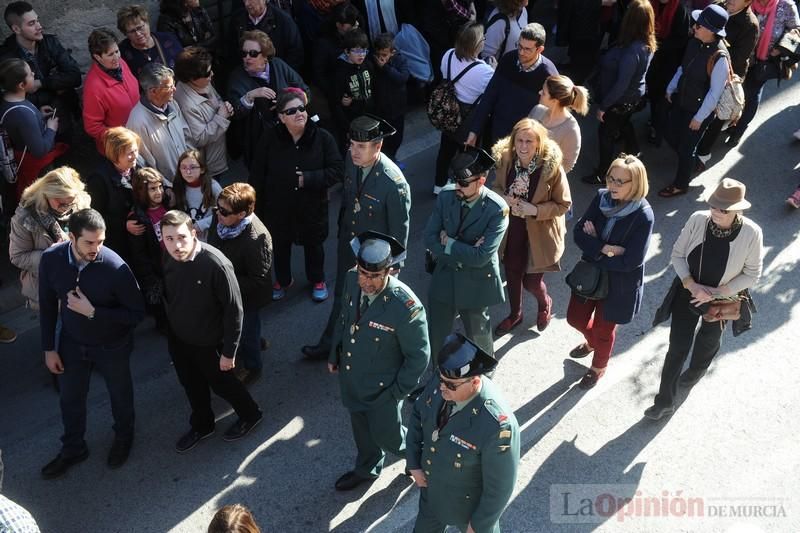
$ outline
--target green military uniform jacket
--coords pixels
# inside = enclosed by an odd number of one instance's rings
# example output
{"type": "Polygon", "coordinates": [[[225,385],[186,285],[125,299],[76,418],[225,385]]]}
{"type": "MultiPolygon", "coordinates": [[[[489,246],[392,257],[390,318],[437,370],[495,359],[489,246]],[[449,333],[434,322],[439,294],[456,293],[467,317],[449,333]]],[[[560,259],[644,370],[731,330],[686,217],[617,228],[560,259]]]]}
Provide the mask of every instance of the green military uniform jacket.
{"type": "Polygon", "coordinates": [[[506,301],[500,274],[498,250],[508,225],[508,207],[503,198],[486,187],[482,188],[480,195],[462,222],[461,217],[462,201],[456,196],[454,184],[448,184],[438,195],[436,206],[429,219],[425,229],[425,245],[434,255],[437,261],[430,287],[430,298],[450,303],[457,309],[482,308],[506,301]],[[447,254],[439,235],[443,228],[454,241],[447,254]],[[474,246],[481,238],[485,239],[480,246],[474,246]]]}
{"type": "Polygon", "coordinates": [[[461,410],[453,414],[438,435],[437,441],[433,441],[433,433],[437,426],[437,417],[444,400],[439,389],[438,376],[434,376],[414,404],[407,434],[407,469],[422,469],[427,479],[427,502],[426,509],[420,509],[420,513],[430,513],[444,524],[457,525],[471,524],[476,533],[499,532],[498,521],[511,497],[516,480],[520,453],[520,434],[518,424],[513,412],[502,398],[496,385],[487,377],[483,376],[481,391],[461,410]]]}
{"type": "MultiPolygon", "coordinates": [[[[345,164],[345,174],[343,185],[342,206],[339,215],[339,240],[348,243],[353,238],[366,231],[372,230],[394,237],[406,248],[409,233],[410,223],[411,195],[409,186],[402,173],[395,163],[388,157],[381,153],[377,161],[361,184],[358,183],[359,168],[354,165],[348,152],[345,164]]],[[[355,258],[350,250],[347,265],[355,265],[355,258]]],[[[349,249],[349,245],[339,247],[340,253],[345,249],[349,249]]],[[[339,258],[340,262],[345,258],[339,258]]]]}
{"type": "Polygon", "coordinates": [[[359,309],[361,294],[357,279],[357,269],[352,269],[346,274],[341,313],[335,327],[329,362],[338,365],[342,400],[345,407],[352,411],[364,411],[388,401],[398,402],[418,386],[421,377],[427,367],[430,356],[430,348],[425,310],[414,293],[403,282],[390,275],[387,285],[359,318],[359,309]]]}

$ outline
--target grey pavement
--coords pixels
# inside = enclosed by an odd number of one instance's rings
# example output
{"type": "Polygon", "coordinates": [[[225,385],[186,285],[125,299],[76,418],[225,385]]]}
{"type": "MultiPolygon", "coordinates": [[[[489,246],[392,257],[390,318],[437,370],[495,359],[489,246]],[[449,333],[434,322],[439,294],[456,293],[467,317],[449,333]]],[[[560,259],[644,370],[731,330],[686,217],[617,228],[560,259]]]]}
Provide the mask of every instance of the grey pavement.
{"type": "MultiPolygon", "coordinates": [[[[713,167],[695,180],[689,195],[671,200],[660,199],[655,192],[670,182],[676,159],[667,147],[657,149],[641,142],[651,179],[650,199],[657,216],[647,269],[643,309],[633,322],[620,328],[610,367],[595,389],[585,393],[575,387],[589,360],[571,361],[565,354],[582,339],[564,320],[569,294],[561,272],[544,277],[555,302],[556,318],[542,335],[529,329],[536,318],[532,297],[525,298],[525,324],[495,344],[502,359],[495,377],[509,400],[522,427],[522,460],[515,494],[501,522],[507,532],[615,531],[630,532],[800,532],[798,437],[797,334],[800,296],[798,271],[800,213],[787,210],[782,201],[800,180],[797,168],[800,150],[790,136],[800,125],[800,86],[784,82],[778,95],[772,84],[749,134],[735,150],[718,145],[713,167]],[[753,208],[747,213],[764,228],[766,253],[763,279],[754,293],[759,310],[754,329],[735,339],[725,331],[722,351],[708,374],[681,402],[673,417],[655,424],[641,417],[656,391],[668,336],[668,327],[651,328],[652,316],[674,276],[668,264],[671,247],[689,213],[703,207],[701,196],[725,175],[745,181],[753,208]],[[621,496],[633,500],[621,512],[621,496]]],[[[340,404],[337,379],[326,373],[324,365],[301,360],[300,345],[317,342],[331,303],[312,304],[298,249],[293,262],[297,283],[285,300],[268,306],[263,313],[264,332],[271,342],[264,377],[250,389],[265,412],[265,421],[248,437],[236,443],[223,443],[221,433],[234,419],[225,403],[215,403],[221,431],[187,454],[175,454],[174,442],[188,426],[188,404],[169,361],[164,340],[155,333],[151,320],[140,325],[133,359],[138,429],[130,461],[117,472],[106,469],[105,458],[112,439],[110,408],[102,379],[92,380],[87,437],[92,456],[58,481],[42,481],[38,470],[58,452],[61,429],[58,401],[41,358],[36,318],[23,308],[3,313],[0,322],[18,329],[18,342],[0,346],[0,444],[5,464],[4,493],[30,510],[45,532],[201,532],[219,506],[237,501],[249,506],[267,532],[409,532],[415,518],[418,492],[403,474],[404,460],[392,458],[376,484],[344,494],[333,491],[334,480],[352,466],[355,454],[346,412],[340,404]]],[[[413,200],[409,258],[401,276],[425,302],[428,282],[423,266],[422,228],[433,205],[432,174],[437,138],[417,112],[403,152],[413,200]]],[[[596,158],[595,121],[583,119],[584,151],[570,179],[578,215],[585,208],[595,191],[578,180],[591,169],[596,158]]],[[[577,247],[570,241],[561,266],[568,271],[578,258],[577,247]]],[[[332,283],[335,242],[328,241],[328,278],[332,283]]],[[[494,325],[507,314],[506,306],[492,308],[494,325]]],[[[641,132],[646,116],[636,117],[641,132]]]]}

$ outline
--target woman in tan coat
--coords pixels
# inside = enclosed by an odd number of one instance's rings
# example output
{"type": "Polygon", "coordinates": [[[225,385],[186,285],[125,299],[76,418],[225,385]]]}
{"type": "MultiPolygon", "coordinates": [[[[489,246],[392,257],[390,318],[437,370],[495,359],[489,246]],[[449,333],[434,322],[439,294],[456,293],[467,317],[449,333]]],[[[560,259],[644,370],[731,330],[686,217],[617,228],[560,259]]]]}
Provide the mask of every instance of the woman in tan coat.
{"type": "Polygon", "coordinates": [[[539,122],[526,117],[515,124],[510,136],[498,141],[493,148],[493,155],[498,162],[494,190],[505,198],[510,208],[509,226],[500,248],[500,253],[505,269],[511,313],[495,328],[495,335],[502,336],[522,322],[522,287],[532,293],[538,301],[537,327],[540,332],[548,326],[552,316],[552,301],[543,280],[544,272],[560,271],[559,261],[565,248],[565,214],[572,204],[569,186],[562,165],[562,154],[557,144],[548,138],[547,130],[539,122]]]}
{"type": "Polygon", "coordinates": [[[67,220],[73,212],[89,207],[90,198],[79,175],[74,169],[65,166],[55,169],[33,183],[25,189],[11,222],[9,252],[11,263],[21,270],[20,278],[23,295],[27,298],[30,307],[38,309],[38,277],[39,263],[42,252],[53,245],[68,240],[67,220]]]}

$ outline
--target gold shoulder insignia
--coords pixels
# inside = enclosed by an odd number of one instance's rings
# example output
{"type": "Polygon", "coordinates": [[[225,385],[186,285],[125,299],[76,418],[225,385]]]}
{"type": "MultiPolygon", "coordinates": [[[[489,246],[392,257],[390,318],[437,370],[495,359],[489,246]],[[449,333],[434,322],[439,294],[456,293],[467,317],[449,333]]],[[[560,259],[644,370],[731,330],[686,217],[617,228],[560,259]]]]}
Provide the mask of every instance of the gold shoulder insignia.
{"type": "Polygon", "coordinates": [[[512,434],[510,430],[501,430],[499,433],[499,438],[503,439],[510,438],[512,434]]]}
{"type": "Polygon", "coordinates": [[[411,312],[410,319],[414,319],[421,311],[422,309],[421,307],[415,309],[411,312]]]}

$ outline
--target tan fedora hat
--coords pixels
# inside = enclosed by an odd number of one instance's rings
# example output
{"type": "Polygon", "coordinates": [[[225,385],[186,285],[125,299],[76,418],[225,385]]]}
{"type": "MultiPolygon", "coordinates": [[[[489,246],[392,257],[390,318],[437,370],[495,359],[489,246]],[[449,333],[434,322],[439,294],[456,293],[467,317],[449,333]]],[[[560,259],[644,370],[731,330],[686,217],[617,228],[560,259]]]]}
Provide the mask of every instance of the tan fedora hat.
{"type": "Polygon", "coordinates": [[[709,205],[718,209],[727,211],[732,210],[743,210],[751,207],[751,203],[745,199],[746,186],[742,182],[729,178],[723,178],[712,194],[708,197],[707,202],[709,205]]]}

